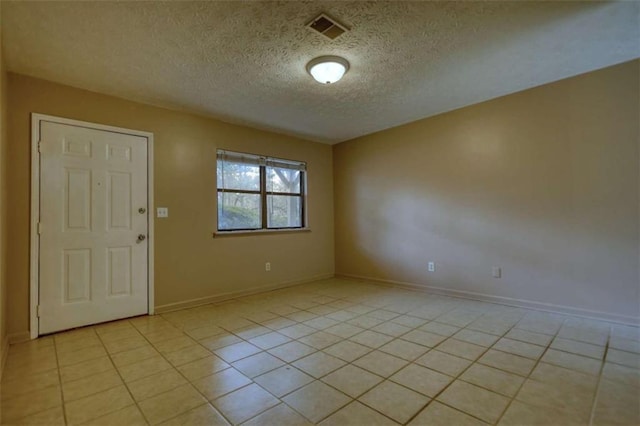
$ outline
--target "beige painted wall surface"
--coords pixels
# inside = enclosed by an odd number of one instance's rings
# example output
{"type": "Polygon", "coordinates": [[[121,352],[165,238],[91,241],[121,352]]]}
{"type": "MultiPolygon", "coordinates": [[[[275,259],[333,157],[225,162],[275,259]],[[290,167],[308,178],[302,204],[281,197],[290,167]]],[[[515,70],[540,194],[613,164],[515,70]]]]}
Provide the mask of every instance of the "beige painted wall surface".
{"type": "Polygon", "coordinates": [[[639,61],[633,61],[430,118],[334,146],[334,170],[336,253],[336,273],[355,275],[565,306],[635,318],[640,317],[639,222],[639,61]],[[491,266],[503,267],[503,278],[492,279],[491,266]],[[436,261],[436,273],[427,273],[427,261],[436,261]]]}
{"type": "Polygon", "coordinates": [[[169,208],[169,218],[155,220],[155,272],[156,306],[227,293],[309,279],[334,274],[332,152],[330,146],[224,123],[216,120],[144,105],[20,75],[9,73],[9,209],[8,224],[10,247],[8,255],[9,309],[10,334],[28,330],[30,159],[30,113],[34,112],[151,132],[155,134],[155,205],[169,208]],[[219,148],[308,161],[308,217],[312,232],[242,237],[211,238],[216,225],[215,156],[219,148]],[[264,266],[265,261],[271,261],[272,271],[266,274],[264,266]]]}
{"type": "MultiPolygon", "coordinates": [[[[6,216],[7,209],[6,198],[7,190],[6,181],[6,153],[7,131],[7,77],[3,52],[2,48],[1,31],[0,34],[0,363],[2,362],[2,355],[5,349],[5,339],[7,335],[7,314],[6,281],[5,277],[7,237],[6,232],[6,216]]],[[[3,366],[0,364],[0,371],[3,366]]]]}

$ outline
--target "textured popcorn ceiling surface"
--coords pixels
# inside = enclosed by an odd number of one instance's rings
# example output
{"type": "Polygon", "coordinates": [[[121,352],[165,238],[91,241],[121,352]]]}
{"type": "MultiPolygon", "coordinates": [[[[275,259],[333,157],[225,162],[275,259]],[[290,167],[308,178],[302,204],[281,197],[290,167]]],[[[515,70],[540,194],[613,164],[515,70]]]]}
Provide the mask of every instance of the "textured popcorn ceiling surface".
{"type": "Polygon", "coordinates": [[[157,105],[205,114],[228,121],[330,143],[338,142],[552,81],[640,57],[639,2],[386,2],[150,2],[3,2],[2,25],[5,55],[9,70],[65,84],[157,105]],[[328,87],[316,83],[305,71],[306,62],[319,55],[341,55],[350,61],[351,69],[342,81],[328,87]],[[352,29],[332,42],[304,26],[320,12],[324,11],[352,29]]]}

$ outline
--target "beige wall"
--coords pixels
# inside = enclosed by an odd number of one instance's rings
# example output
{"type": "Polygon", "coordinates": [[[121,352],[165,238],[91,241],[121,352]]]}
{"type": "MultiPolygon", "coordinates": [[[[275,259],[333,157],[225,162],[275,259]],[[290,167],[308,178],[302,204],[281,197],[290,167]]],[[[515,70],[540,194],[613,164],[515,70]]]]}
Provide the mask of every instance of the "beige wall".
{"type": "Polygon", "coordinates": [[[8,81],[10,109],[9,115],[8,178],[9,191],[8,234],[11,248],[8,252],[9,333],[25,332],[28,328],[30,160],[30,113],[34,112],[152,132],[155,136],[155,205],[169,207],[169,218],[155,220],[155,270],[156,306],[227,293],[332,275],[334,270],[332,152],[330,146],[225,123],[211,119],[149,106],[10,73],[8,81]],[[211,238],[216,225],[215,156],[217,148],[221,148],[308,161],[308,217],[312,232],[241,237],[211,238]],[[272,271],[268,273],[263,270],[265,261],[271,261],[272,271]]]}
{"type": "Polygon", "coordinates": [[[7,209],[6,198],[6,165],[7,120],[6,116],[7,108],[7,77],[2,46],[1,33],[0,36],[0,374],[2,370],[3,355],[6,348],[7,326],[7,301],[6,294],[5,263],[7,242],[6,231],[6,213],[7,209]]]}
{"type": "Polygon", "coordinates": [[[640,316],[639,223],[639,61],[633,61],[423,120],[334,146],[334,175],[336,251],[336,273],[396,281],[601,312],[629,318],[640,316]],[[491,275],[492,266],[503,267],[503,278],[494,280],[491,275]],[[427,261],[436,261],[436,273],[427,273],[427,261]]]}

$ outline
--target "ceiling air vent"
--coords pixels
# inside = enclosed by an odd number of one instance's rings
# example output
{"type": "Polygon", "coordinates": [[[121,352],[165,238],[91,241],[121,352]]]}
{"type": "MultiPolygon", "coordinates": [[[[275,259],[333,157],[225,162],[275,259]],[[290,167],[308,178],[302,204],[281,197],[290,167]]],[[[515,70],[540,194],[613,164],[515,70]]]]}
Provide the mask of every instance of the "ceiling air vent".
{"type": "Polygon", "coordinates": [[[349,30],[346,26],[329,17],[325,14],[321,14],[313,19],[307,26],[313,30],[332,40],[337,38],[345,32],[349,30]]]}

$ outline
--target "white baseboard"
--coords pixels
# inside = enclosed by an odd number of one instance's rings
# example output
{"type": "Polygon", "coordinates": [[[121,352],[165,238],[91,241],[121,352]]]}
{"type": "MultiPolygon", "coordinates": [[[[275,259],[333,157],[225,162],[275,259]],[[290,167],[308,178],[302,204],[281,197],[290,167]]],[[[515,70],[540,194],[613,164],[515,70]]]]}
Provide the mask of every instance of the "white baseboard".
{"type": "Polygon", "coordinates": [[[0,354],[0,380],[1,382],[4,370],[4,369],[8,354],[9,348],[9,336],[7,335],[6,334],[2,342],[2,350],[0,354]]]}
{"type": "Polygon", "coordinates": [[[429,293],[486,302],[504,305],[539,310],[554,313],[567,314],[582,317],[636,326],[640,325],[640,317],[627,316],[599,311],[589,310],[567,306],[544,303],[521,299],[517,299],[467,291],[442,288],[398,281],[375,278],[350,274],[340,274],[336,273],[336,277],[341,277],[349,279],[365,280],[374,283],[389,286],[397,287],[409,290],[429,293]]]}
{"type": "Polygon", "coordinates": [[[244,290],[224,293],[216,295],[167,304],[161,305],[155,307],[155,313],[160,314],[178,310],[197,306],[225,301],[242,297],[295,286],[325,279],[333,278],[335,274],[323,274],[300,280],[290,281],[271,285],[256,287],[244,290]]]}

